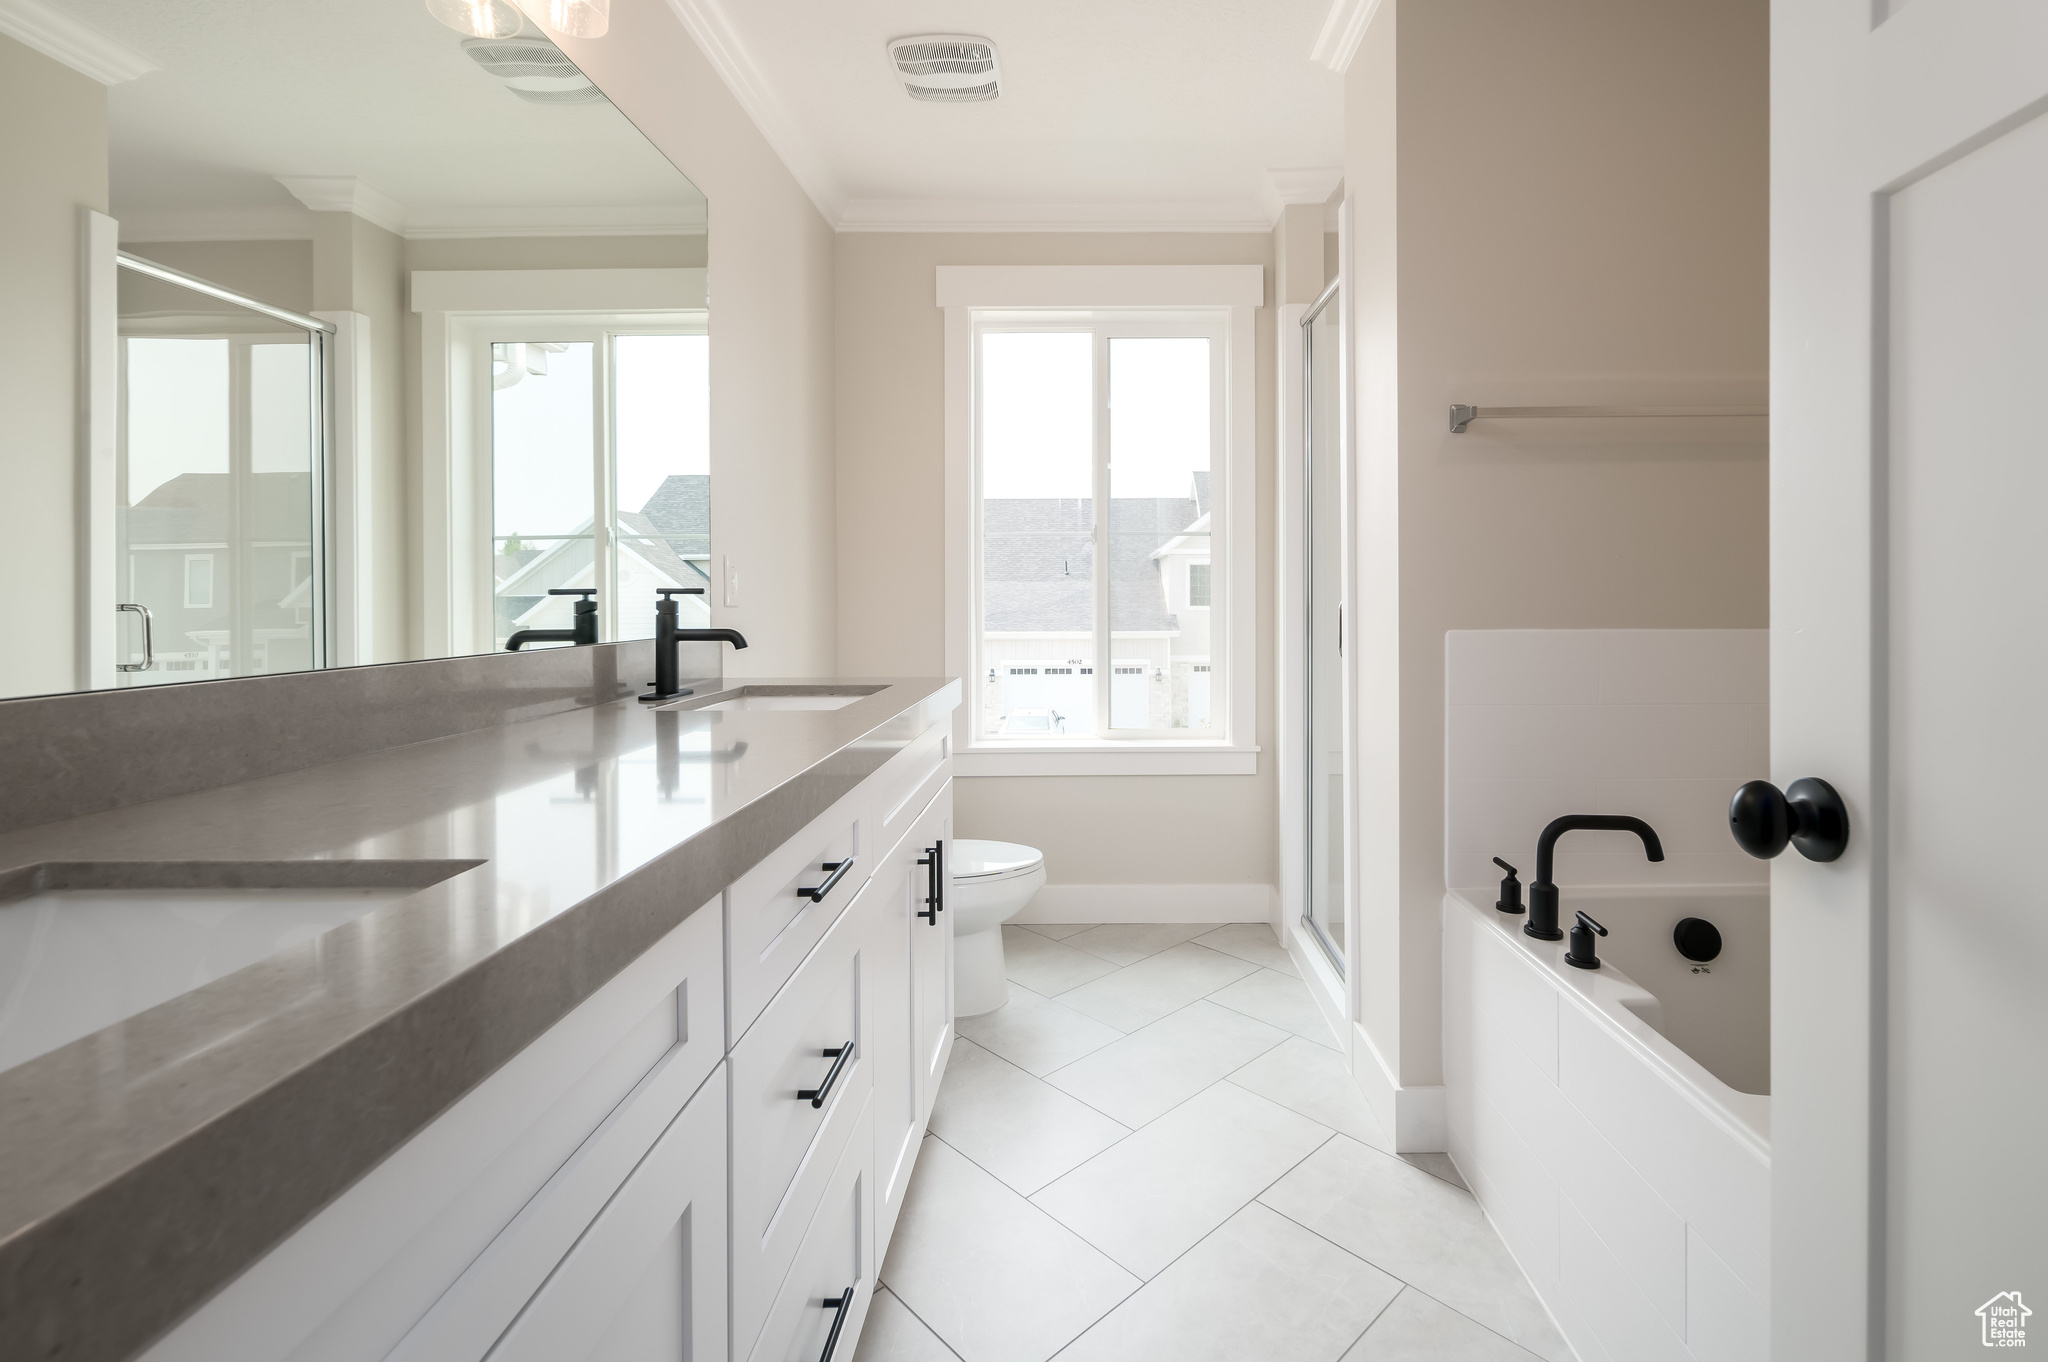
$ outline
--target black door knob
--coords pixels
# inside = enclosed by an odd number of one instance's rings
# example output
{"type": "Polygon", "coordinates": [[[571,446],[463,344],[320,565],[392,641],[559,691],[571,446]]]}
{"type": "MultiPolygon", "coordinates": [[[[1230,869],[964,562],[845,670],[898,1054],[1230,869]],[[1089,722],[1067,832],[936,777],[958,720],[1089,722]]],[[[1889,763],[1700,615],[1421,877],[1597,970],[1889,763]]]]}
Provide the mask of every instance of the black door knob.
{"type": "Polygon", "coordinates": [[[1730,804],[1729,819],[1734,840],[1750,855],[1764,859],[1775,858],[1790,844],[1809,860],[1828,863],[1842,856],[1849,839],[1849,819],[1843,800],[1829,784],[1816,778],[1802,778],[1782,792],[1765,780],[1750,781],[1739,788],[1730,804]]]}

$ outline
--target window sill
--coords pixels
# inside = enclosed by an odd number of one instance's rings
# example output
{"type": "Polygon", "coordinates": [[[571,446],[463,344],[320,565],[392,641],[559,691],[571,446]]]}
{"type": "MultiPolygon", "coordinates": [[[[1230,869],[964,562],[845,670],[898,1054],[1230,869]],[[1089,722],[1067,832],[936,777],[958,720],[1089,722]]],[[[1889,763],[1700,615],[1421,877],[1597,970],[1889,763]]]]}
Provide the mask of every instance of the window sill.
{"type": "Polygon", "coordinates": [[[1136,740],[1128,742],[1065,743],[1059,744],[985,743],[956,750],[955,776],[964,777],[1115,775],[1256,775],[1259,747],[1208,743],[1136,740]]]}

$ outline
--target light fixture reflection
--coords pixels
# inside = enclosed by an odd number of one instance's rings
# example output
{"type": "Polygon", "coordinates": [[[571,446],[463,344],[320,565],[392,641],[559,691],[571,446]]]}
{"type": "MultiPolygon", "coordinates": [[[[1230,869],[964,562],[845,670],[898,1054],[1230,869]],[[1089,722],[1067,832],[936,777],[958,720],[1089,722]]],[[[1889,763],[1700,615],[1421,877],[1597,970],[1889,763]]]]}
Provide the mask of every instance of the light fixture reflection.
{"type": "Polygon", "coordinates": [[[603,36],[609,28],[609,0],[547,0],[547,23],[550,28],[567,36],[582,38],[595,38],[603,36]]]}
{"type": "Polygon", "coordinates": [[[516,33],[522,25],[522,15],[512,0],[426,0],[426,7],[432,16],[452,29],[472,37],[485,38],[502,38],[516,33]]]}

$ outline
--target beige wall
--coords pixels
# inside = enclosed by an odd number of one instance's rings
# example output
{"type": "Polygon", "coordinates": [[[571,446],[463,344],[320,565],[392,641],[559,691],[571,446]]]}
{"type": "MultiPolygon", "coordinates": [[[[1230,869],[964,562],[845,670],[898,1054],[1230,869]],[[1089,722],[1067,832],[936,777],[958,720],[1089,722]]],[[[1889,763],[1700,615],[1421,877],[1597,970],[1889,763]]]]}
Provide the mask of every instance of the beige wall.
{"type": "Polygon", "coordinates": [[[310,240],[217,241],[150,242],[122,240],[121,248],[156,262],[237,291],[270,304],[305,314],[314,308],[314,267],[313,244],[310,240]]]}
{"type": "Polygon", "coordinates": [[[1443,886],[1443,633],[1458,628],[1757,627],[1767,624],[1766,457],[1729,425],[1595,430],[1475,425],[1468,436],[1447,433],[1449,403],[1623,403],[1760,401],[1767,364],[1767,8],[1765,0],[1646,6],[1631,0],[1575,0],[1537,7],[1511,0],[1384,1],[1347,76],[1347,179],[1358,224],[1357,363],[1360,546],[1361,1017],[1403,1086],[1440,1083],[1440,904],[1443,886]]]}
{"type": "Polygon", "coordinates": [[[76,479],[81,225],[83,210],[108,207],[105,87],[4,36],[0,38],[0,273],[0,413],[0,503],[8,508],[8,532],[0,538],[0,578],[33,622],[34,642],[18,637],[0,650],[0,696],[71,690],[75,684],[76,479]]]}
{"type": "Polygon", "coordinates": [[[835,598],[832,327],[833,233],[663,0],[613,0],[609,36],[595,41],[562,40],[562,46],[620,108],[708,197],[712,359],[712,526],[715,552],[733,555],[742,573],[740,606],[727,610],[713,594],[714,620],[744,631],[752,646],[727,657],[727,675],[829,675],[835,664],[835,598]]]}
{"type": "MultiPolygon", "coordinates": [[[[845,233],[837,242],[839,671],[847,675],[944,674],[944,453],[943,316],[935,301],[935,268],[942,264],[1272,264],[1274,243],[1269,234],[1009,234],[845,233]]],[[[1179,777],[986,777],[960,780],[955,794],[958,835],[1021,841],[1044,850],[1052,883],[1275,884],[1276,803],[1273,771],[1271,569],[1273,311],[1267,307],[1258,318],[1258,740],[1263,748],[1258,775],[1179,777]]]]}

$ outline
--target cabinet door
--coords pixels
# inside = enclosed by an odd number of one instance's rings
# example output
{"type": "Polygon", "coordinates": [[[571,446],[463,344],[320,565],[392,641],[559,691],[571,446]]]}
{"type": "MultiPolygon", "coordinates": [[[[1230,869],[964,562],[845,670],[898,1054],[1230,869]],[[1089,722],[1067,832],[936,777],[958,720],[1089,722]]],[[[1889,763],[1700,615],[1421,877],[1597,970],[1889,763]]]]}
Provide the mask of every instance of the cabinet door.
{"type": "Polygon", "coordinates": [[[751,1362],[852,1362],[875,1284],[878,1246],[873,1239],[874,1216],[871,1124],[865,1111],[860,1126],[835,1168],[755,1345],[743,1354],[751,1362]]]}
{"type": "Polygon", "coordinates": [[[934,923],[919,919],[912,934],[912,971],[916,1005],[920,1131],[929,1117],[950,1051],[953,1034],[953,935],[951,921],[943,910],[946,895],[950,887],[946,859],[952,838],[952,785],[947,781],[907,838],[913,848],[913,859],[932,858],[939,864],[931,870],[939,909],[934,923]]]}
{"type": "Polygon", "coordinates": [[[720,1071],[694,1096],[487,1355],[490,1362],[680,1362],[723,1357],[727,1350],[726,1086],[720,1071]]]}

